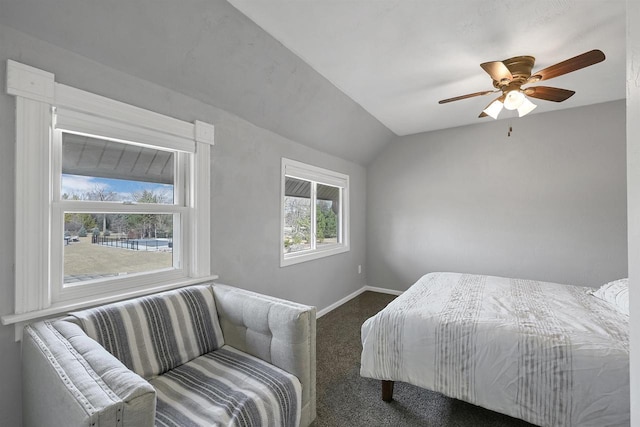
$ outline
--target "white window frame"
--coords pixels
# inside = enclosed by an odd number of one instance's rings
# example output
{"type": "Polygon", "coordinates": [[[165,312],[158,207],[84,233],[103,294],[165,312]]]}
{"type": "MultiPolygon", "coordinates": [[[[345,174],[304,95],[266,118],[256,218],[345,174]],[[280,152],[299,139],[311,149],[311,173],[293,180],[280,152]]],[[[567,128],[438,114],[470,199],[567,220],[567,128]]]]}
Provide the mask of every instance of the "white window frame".
{"type": "Polygon", "coordinates": [[[13,324],[93,305],[160,291],[218,278],[210,272],[210,150],[214,143],[214,129],[212,125],[198,121],[190,123],[54,82],[54,74],[11,60],[7,60],[7,93],[16,97],[16,170],[15,313],[2,317],[2,324],[13,324]],[[63,216],[65,211],[98,212],[139,212],[136,207],[110,202],[60,201],[61,146],[60,139],[61,130],[109,140],[146,145],[176,152],[177,172],[176,183],[178,196],[174,205],[145,205],[146,213],[172,213],[180,216],[178,267],[167,271],[135,274],[130,277],[108,279],[79,286],[63,286],[63,216]]]}
{"type": "Polygon", "coordinates": [[[280,218],[280,266],[283,267],[350,251],[349,202],[349,176],[344,174],[283,157],[281,165],[281,190],[280,205],[281,209],[280,218]],[[294,178],[312,182],[311,201],[312,229],[315,229],[316,219],[316,207],[315,184],[322,184],[341,188],[339,224],[339,231],[341,235],[341,243],[315,248],[315,234],[312,230],[312,249],[288,253],[283,252],[284,242],[284,234],[285,212],[284,206],[286,177],[294,178]]]}

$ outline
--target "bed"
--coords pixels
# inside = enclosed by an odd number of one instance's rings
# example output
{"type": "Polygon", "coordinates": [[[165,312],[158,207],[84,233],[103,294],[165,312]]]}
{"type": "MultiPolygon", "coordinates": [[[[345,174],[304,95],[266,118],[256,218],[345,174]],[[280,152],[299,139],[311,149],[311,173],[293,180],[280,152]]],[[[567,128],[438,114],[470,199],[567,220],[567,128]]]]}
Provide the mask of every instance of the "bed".
{"type": "Polygon", "coordinates": [[[431,273],[424,276],[385,308],[362,325],[361,376],[381,380],[383,400],[391,400],[394,381],[405,382],[542,426],[628,426],[630,422],[629,407],[629,352],[628,285],[623,279],[604,285],[598,289],[529,280],[455,273],[431,273]]]}

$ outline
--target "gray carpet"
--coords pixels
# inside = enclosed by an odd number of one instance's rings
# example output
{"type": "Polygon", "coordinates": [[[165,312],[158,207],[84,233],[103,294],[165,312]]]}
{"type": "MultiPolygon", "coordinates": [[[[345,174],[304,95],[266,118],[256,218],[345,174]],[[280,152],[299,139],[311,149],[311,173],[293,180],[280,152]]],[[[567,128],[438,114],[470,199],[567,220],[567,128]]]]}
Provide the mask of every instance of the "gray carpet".
{"type": "Polygon", "coordinates": [[[429,391],[403,383],[395,383],[394,400],[388,404],[380,399],[380,381],[359,377],[361,347],[360,328],[365,320],[379,311],[395,298],[395,296],[367,291],[317,320],[317,407],[318,417],[312,425],[316,427],[341,426],[424,426],[522,427],[531,426],[531,424],[429,391]]]}

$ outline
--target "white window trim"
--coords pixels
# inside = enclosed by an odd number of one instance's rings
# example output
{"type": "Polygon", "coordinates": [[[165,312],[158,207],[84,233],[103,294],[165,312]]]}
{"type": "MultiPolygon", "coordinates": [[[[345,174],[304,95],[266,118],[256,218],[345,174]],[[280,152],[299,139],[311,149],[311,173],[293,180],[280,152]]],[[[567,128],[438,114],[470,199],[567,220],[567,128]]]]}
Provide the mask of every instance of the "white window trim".
{"type": "MultiPolygon", "coordinates": [[[[283,157],[281,165],[280,230],[280,266],[283,267],[347,252],[350,250],[349,203],[349,176],[344,174],[283,157]],[[283,250],[284,244],[284,216],[285,181],[287,176],[308,181],[313,181],[342,188],[341,207],[342,212],[341,227],[342,243],[321,248],[285,254],[283,250]]],[[[315,204],[311,203],[312,216],[315,217],[315,204]]]]}
{"type": "Polygon", "coordinates": [[[214,129],[212,125],[198,121],[189,123],[54,82],[54,74],[10,60],[7,60],[7,93],[16,97],[16,170],[15,313],[2,316],[2,324],[12,324],[101,303],[173,288],[200,281],[216,279],[210,270],[210,151],[214,141],[214,129]],[[164,146],[194,154],[187,170],[192,184],[180,211],[184,224],[183,233],[188,236],[184,250],[189,254],[181,275],[164,273],[141,275],[131,278],[129,285],[115,292],[107,292],[98,285],[95,292],[62,301],[52,299],[54,292],[52,288],[52,223],[56,210],[53,203],[52,162],[56,161],[51,149],[54,107],[59,121],[64,121],[64,127],[78,132],[99,130],[99,136],[164,146]]]}

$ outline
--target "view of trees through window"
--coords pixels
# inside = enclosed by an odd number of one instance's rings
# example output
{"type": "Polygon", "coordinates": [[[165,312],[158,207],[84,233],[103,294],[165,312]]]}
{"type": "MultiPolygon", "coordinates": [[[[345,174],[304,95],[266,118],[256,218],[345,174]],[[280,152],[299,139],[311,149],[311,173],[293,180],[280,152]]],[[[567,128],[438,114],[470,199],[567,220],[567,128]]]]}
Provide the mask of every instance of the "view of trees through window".
{"type": "Polygon", "coordinates": [[[284,197],[284,249],[285,253],[295,252],[317,248],[327,245],[339,243],[339,223],[338,219],[339,209],[339,188],[286,177],[290,184],[298,184],[296,188],[299,193],[308,193],[308,196],[290,195],[284,197]],[[311,184],[316,185],[315,220],[312,228],[312,204],[310,192],[311,184]],[[330,198],[326,199],[320,197],[327,197],[328,194],[330,198]],[[315,238],[311,237],[315,232],[315,238]]]}
{"type": "Polygon", "coordinates": [[[316,219],[316,240],[318,244],[327,243],[337,243],[337,218],[336,214],[332,209],[333,201],[324,201],[320,200],[317,202],[316,219]]]}
{"type": "Polygon", "coordinates": [[[309,198],[286,196],[284,203],[285,214],[284,241],[284,248],[285,252],[294,252],[311,249],[311,204],[309,198]]]}
{"type": "MultiPolygon", "coordinates": [[[[152,271],[173,267],[173,240],[174,214],[138,213],[64,212],[64,238],[65,242],[64,265],[64,283],[71,283],[98,278],[141,272],[152,271]]],[[[85,201],[118,202],[142,204],[173,204],[173,192],[171,186],[159,186],[153,183],[144,188],[134,191],[128,190],[144,187],[144,183],[112,179],[95,182],[83,192],[77,187],[69,191],[78,178],[71,175],[62,175],[63,189],[68,191],[62,194],[61,199],[71,201],[85,201]]]]}

